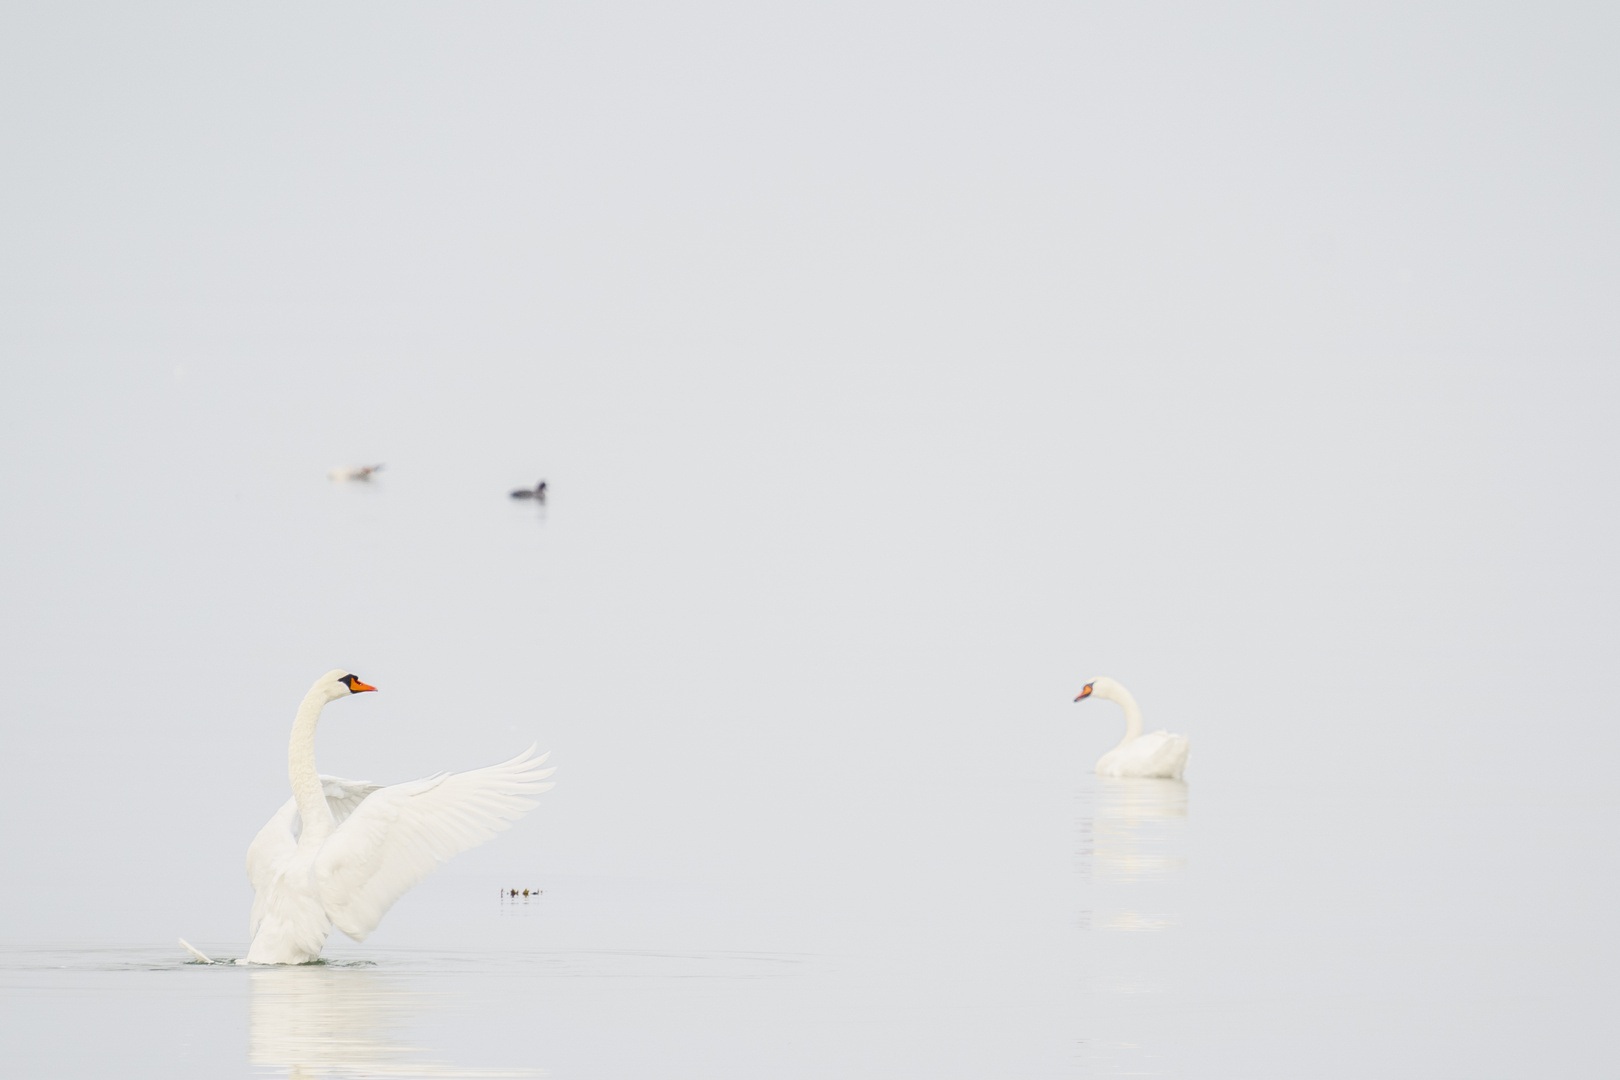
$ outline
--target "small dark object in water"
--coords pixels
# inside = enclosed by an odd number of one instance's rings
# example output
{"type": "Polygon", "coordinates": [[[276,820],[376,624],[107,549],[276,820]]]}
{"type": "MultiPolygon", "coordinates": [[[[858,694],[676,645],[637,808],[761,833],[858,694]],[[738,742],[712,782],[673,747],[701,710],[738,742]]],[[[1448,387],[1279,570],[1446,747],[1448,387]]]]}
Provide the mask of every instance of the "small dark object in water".
{"type": "Polygon", "coordinates": [[[511,492],[510,497],[516,499],[531,499],[543,504],[546,500],[547,482],[541,479],[534,489],[518,489],[511,492]]]}

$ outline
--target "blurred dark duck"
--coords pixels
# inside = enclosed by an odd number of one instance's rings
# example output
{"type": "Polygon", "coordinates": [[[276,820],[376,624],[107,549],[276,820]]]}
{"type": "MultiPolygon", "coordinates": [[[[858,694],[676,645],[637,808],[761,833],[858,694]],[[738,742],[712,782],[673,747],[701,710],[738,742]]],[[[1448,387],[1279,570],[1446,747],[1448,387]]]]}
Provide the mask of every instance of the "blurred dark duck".
{"type": "Polygon", "coordinates": [[[531,499],[541,503],[546,502],[547,482],[542,479],[534,489],[518,489],[511,492],[510,497],[514,499],[531,499]]]}
{"type": "Polygon", "coordinates": [[[374,474],[384,467],[381,463],[374,465],[352,465],[338,466],[329,470],[328,476],[330,480],[343,482],[358,481],[369,482],[374,474]]]}

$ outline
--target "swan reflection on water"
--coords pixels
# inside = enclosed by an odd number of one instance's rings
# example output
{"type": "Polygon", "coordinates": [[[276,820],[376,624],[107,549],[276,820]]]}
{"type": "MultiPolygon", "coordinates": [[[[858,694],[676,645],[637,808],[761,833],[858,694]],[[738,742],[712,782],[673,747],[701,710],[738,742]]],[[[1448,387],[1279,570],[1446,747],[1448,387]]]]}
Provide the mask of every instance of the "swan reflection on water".
{"type": "Polygon", "coordinates": [[[1130,779],[1095,777],[1082,792],[1079,820],[1080,840],[1078,867],[1081,877],[1090,883],[1094,901],[1127,904],[1127,908],[1088,922],[1093,929],[1134,930],[1164,930],[1175,922],[1174,914],[1149,915],[1129,909],[1147,893],[1161,894],[1162,889],[1139,889],[1130,887],[1178,885],[1186,870],[1185,850],[1189,800],[1187,783],[1170,779],[1130,779]]]}
{"type": "Polygon", "coordinates": [[[461,1068],[442,1063],[435,1052],[416,1044],[409,1036],[419,1017],[445,1005],[446,995],[412,990],[410,979],[366,969],[331,965],[261,967],[250,971],[248,1062],[259,1070],[284,1070],[289,1080],[346,1080],[353,1077],[397,1078],[532,1078],[544,1075],[542,1070],[461,1068]]]}
{"type": "Polygon", "coordinates": [[[1185,910],[1190,789],[1182,780],[1086,777],[1079,795],[1077,867],[1082,905],[1077,927],[1085,936],[1083,977],[1089,1014],[1079,1044],[1086,1074],[1098,1076],[1143,1076],[1163,1074],[1166,1033],[1156,1007],[1157,997],[1176,983],[1175,972],[1183,944],[1178,928],[1185,910]]]}

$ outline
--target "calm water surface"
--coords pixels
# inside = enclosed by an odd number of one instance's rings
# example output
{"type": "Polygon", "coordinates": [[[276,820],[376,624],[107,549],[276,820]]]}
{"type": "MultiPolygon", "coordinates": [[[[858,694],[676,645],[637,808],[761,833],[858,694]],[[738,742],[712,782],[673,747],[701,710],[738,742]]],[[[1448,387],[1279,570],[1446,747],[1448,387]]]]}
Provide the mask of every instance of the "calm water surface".
{"type": "MultiPolygon", "coordinates": [[[[392,917],[427,944],[413,948],[334,941],[325,964],[279,970],[186,963],[171,944],[13,946],[0,954],[7,1018],[1,1051],[28,1076],[583,1077],[811,1075],[930,1076],[1526,1076],[1596,1067],[1601,1052],[1591,1037],[1613,999],[1612,946],[1596,843],[1616,821],[1608,796],[1465,790],[1325,792],[1303,785],[1226,798],[1196,783],[1076,779],[1067,796],[1072,821],[1066,849],[1008,865],[993,879],[975,874],[913,880],[905,907],[839,902],[833,892],[758,894],[731,918],[724,892],[677,883],[558,879],[533,901],[498,900],[461,877],[407,899],[392,917]],[[663,933],[670,948],[606,948],[608,939],[646,941],[663,933]],[[701,947],[745,940],[775,939],[773,950],[701,947]]],[[[231,943],[198,943],[228,958],[231,943]]]]}

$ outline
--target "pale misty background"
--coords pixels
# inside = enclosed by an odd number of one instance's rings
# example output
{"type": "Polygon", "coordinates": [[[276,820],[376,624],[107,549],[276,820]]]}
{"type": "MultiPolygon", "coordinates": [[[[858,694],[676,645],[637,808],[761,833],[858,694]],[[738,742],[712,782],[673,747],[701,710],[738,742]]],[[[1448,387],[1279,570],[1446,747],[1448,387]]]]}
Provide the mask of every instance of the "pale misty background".
{"type": "MultiPolygon", "coordinates": [[[[1113,705],[1071,701],[1087,678],[1109,673],[1133,688],[1149,722],[1191,737],[1188,930],[1176,949],[1189,1075],[1523,1075],[1602,1062],[1595,1026],[1612,1013],[1617,489],[1617,14],[1598,5],[363,5],[236,8],[32,4],[0,18],[0,274],[0,658],[7,753],[0,760],[0,943],[246,947],[245,844],[286,795],[285,738],[300,695],[327,668],[348,668],[383,691],[327,710],[317,751],[323,772],[387,782],[550,748],[558,785],[523,822],[408,895],[365,947],[515,948],[487,916],[499,886],[542,887],[557,916],[523,921],[523,949],[772,951],[810,957],[885,957],[948,1005],[933,1037],[973,1075],[1073,1075],[1101,1004],[1075,987],[1092,954],[1075,928],[1076,793],[1123,726],[1113,705]],[[330,465],[386,461],[371,487],[328,483],[330,465]],[[545,476],[553,499],[543,518],[505,493],[545,476]]],[[[802,1059],[765,1045],[738,1055],[739,1076],[802,1059]]],[[[949,1074],[894,1049],[872,1075],[949,1074]]]]}

